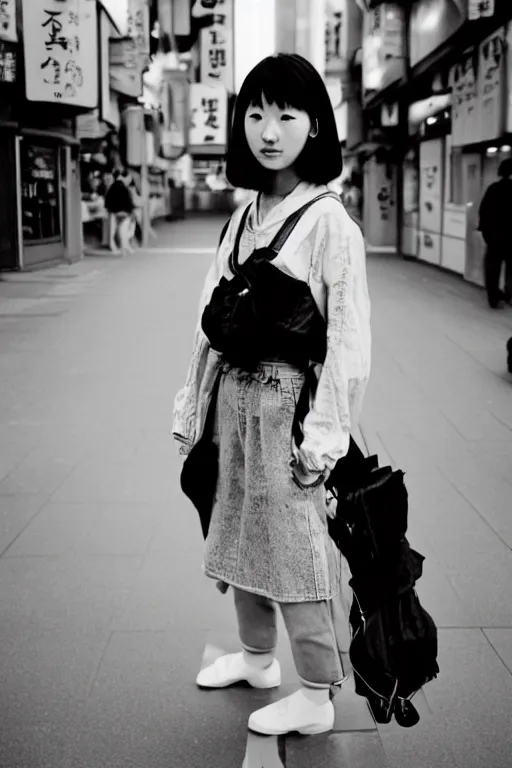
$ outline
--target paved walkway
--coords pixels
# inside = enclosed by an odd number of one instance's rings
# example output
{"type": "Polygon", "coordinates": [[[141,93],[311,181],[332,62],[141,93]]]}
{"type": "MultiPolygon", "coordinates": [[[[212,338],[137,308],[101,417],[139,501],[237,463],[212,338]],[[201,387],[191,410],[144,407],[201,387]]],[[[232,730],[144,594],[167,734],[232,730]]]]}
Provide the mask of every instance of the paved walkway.
{"type": "MultiPolygon", "coordinates": [[[[423,718],[416,728],[406,731],[393,724],[377,730],[364,701],[347,688],[338,699],[336,731],[328,736],[279,740],[246,735],[248,713],[278,694],[244,689],[203,693],[192,683],[202,658],[237,646],[230,594],[222,597],[200,572],[202,541],[196,515],[178,488],[180,462],[170,436],[172,400],[187,367],[198,294],[222,220],[198,218],[164,225],[153,248],[126,258],[94,257],[80,263],[25,275],[6,275],[0,283],[0,763],[8,768],[242,768],[257,768],[339,766],[350,768],[509,768],[512,743],[512,380],[505,370],[505,342],[512,333],[512,310],[490,312],[481,291],[450,275],[384,255],[369,257],[370,288],[373,302],[374,366],[361,428],[370,449],[405,470],[410,496],[410,542],[428,558],[418,592],[439,626],[441,676],[416,698],[423,718]]],[[[285,691],[297,685],[285,637],[280,633],[285,691]]]]}

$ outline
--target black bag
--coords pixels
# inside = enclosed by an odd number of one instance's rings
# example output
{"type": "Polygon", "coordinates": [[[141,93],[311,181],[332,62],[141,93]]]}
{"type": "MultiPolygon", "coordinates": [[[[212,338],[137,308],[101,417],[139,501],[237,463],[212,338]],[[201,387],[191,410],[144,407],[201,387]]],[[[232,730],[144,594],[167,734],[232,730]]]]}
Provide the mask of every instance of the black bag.
{"type": "Polygon", "coordinates": [[[202,436],[185,459],[182,469],[180,480],[182,491],[192,502],[199,514],[203,537],[207,537],[218,477],[218,447],[213,440],[213,428],[220,381],[222,374],[218,373],[212,392],[202,436]]]}
{"type": "Polygon", "coordinates": [[[388,723],[394,714],[398,723],[406,728],[419,722],[419,715],[410,700],[417,690],[437,676],[439,669],[437,662],[438,647],[436,626],[430,615],[422,606],[414,587],[422,572],[423,556],[411,548],[406,537],[408,509],[408,496],[403,473],[387,467],[379,468],[375,455],[366,459],[357,448],[338,462],[328,481],[338,500],[336,519],[329,521],[329,533],[348,562],[352,576],[350,583],[354,596],[350,617],[352,636],[349,655],[354,671],[356,693],[365,696],[377,722],[388,723]]]}
{"type": "Polygon", "coordinates": [[[269,246],[255,250],[242,266],[238,262],[239,243],[248,214],[248,207],[243,214],[232,254],[230,258],[230,267],[235,277],[229,280],[222,277],[202,315],[202,328],[213,349],[221,353],[226,361],[245,370],[254,370],[261,360],[286,355],[286,362],[301,365],[305,361],[313,360],[323,362],[326,352],[326,324],[317,307],[307,283],[287,275],[271,264],[305,211],[315,202],[325,197],[337,197],[332,193],[324,193],[302,207],[288,218],[269,246]]]}
{"type": "MultiPolygon", "coordinates": [[[[219,373],[214,384],[202,436],[186,458],[183,465],[180,480],[182,490],[195,506],[199,514],[202,531],[205,540],[207,536],[218,476],[218,447],[213,442],[213,429],[215,413],[221,374],[219,373]]],[[[230,223],[229,218],[222,228],[217,247],[221,245],[230,223]]]]}

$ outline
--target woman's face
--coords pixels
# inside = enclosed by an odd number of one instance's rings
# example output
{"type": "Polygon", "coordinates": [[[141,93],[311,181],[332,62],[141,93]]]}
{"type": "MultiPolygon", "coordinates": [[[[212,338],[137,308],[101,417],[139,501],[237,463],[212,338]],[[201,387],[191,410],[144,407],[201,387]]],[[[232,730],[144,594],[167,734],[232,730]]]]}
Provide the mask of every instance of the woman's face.
{"type": "Polygon", "coordinates": [[[269,104],[262,95],[262,107],[250,105],[245,114],[245,134],[250,150],[261,165],[268,170],[277,171],[283,170],[293,165],[303,150],[311,130],[311,122],[307,113],[298,109],[288,108],[282,110],[275,104],[269,104]]]}

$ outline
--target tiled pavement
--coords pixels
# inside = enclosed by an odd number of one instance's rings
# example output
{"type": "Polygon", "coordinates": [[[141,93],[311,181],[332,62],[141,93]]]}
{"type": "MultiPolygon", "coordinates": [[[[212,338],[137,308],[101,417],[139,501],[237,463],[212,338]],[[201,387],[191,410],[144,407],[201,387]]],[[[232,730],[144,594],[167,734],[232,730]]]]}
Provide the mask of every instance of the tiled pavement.
{"type": "MultiPolygon", "coordinates": [[[[203,655],[236,647],[232,602],[204,580],[200,570],[201,542],[199,524],[178,486],[180,463],[170,437],[172,398],[186,370],[200,284],[222,221],[205,218],[163,225],[156,247],[127,258],[95,257],[76,265],[0,279],[0,766],[7,768],[205,768],[241,768],[253,768],[339,766],[373,768],[508,768],[512,763],[512,381],[505,371],[505,340],[512,335],[512,309],[494,313],[486,308],[481,291],[452,276],[387,256],[372,255],[368,262],[373,304],[374,366],[361,427],[369,447],[405,470],[410,496],[410,542],[428,558],[418,592],[439,626],[441,675],[416,699],[423,718],[418,726],[407,731],[393,724],[377,730],[364,701],[346,687],[337,701],[337,731],[327,736],[278,740],[246,735],[248,713],[280,694],[242,689],[204,693],[192,684],[203,655]]],[[[297,683],[283,632],[280,650],[286,691],[297,683]]]]}

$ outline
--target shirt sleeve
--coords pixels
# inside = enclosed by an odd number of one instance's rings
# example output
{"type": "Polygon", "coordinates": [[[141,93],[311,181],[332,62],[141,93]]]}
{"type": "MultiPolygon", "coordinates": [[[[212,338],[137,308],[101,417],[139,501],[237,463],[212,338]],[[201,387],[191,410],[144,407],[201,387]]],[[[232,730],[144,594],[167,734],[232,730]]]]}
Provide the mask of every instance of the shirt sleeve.
{"type": "MultiPolygon", "coordinates": [[[[215,257],[206,276],[199,302],[198,316],[193,341],[193,351],[184,386],[178,392],[175,397],[173,416],[173,435],[177,441],[183,444],[184,450],[191,448],[194,441],[198,395],[211,347],[208,340],[201,327],[201,321],[204,310],[210,299],[214,289],[219,282],[223,272],[222,259],[223,248],[219,247],[215,257]]],[[[229,227],[227,233],[229,236],[229,227]]]]}
{"type": "Polygon", "coordinates": [[[323,282],[326,295],[327,345],[326,357],[319,376],[317,390],[303,425],[304,439],[298,452],[302,465],[311,472],[323,472],[326,468],[332,470],[337,461],[347,454],[351,430],[357,423],[370,370],[371,344],[370,321],[370,303],[367,286],[364,241],[358,226],[341,211],[321,216],[317,226],[314,247],[312,278],[323,282]]]}

